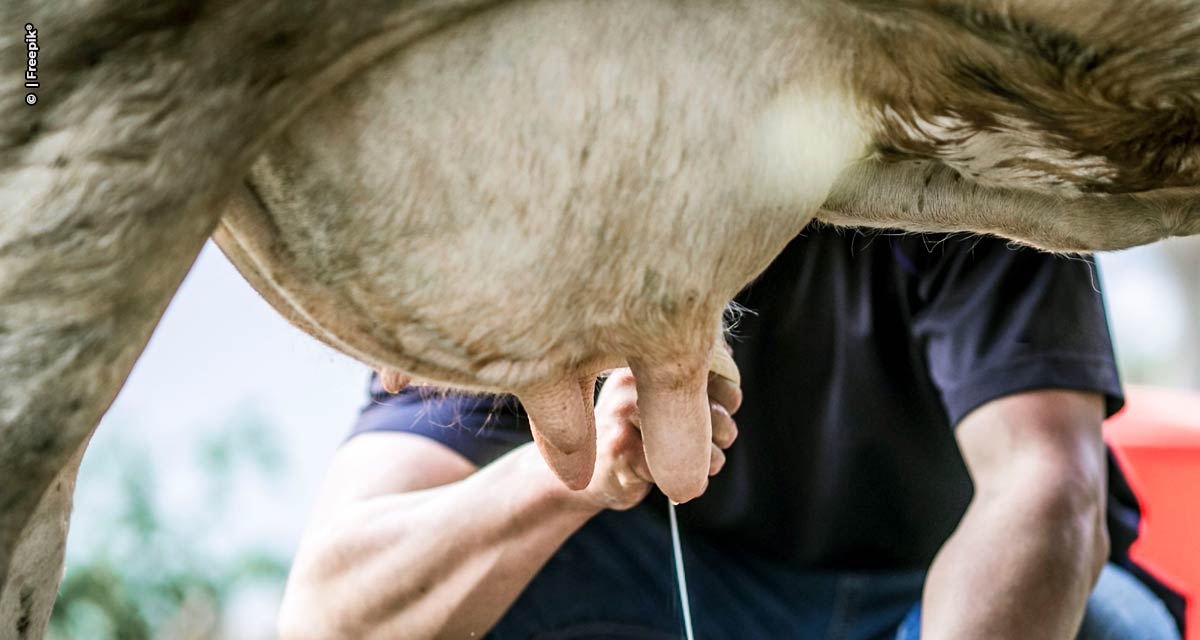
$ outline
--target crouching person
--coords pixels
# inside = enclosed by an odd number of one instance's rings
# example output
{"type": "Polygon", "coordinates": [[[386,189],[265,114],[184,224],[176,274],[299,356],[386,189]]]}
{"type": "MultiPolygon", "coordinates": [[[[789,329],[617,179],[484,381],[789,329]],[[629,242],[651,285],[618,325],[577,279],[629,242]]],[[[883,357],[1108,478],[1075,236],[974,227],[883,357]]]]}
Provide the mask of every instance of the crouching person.
{"type": "MultiPolygon", "coordinates": [[[[1162,597],[1172,597],[1126,557],[1137,523],[1107,514],[1130,506],[1107,500],[1124,483],[1102,444],[1101,424],[1123,401],[1093,264],[1014,248],[992,239],[873,238],[814,228],[794,242],[738,301],[751,310],[734,331],[734,353],[743,374],[743,389],[712,376],[709,388],[714,429],[708,491],[679,511],[695,629],[699,638],[1178,639],[1180,632],[1162,597]]],[[[641,453],[635,384],[623,369],[604,382],[597,400],[598,461],[589,487],[573,493],[555,479],[530,441],[527,418],[512,398],[471,397],[410,390],[390,396],[374,381],[371,401],[336,458],[295,561],[281,613],[283,638],[680,638],[682,624],[665,508],[641,453]]]]}

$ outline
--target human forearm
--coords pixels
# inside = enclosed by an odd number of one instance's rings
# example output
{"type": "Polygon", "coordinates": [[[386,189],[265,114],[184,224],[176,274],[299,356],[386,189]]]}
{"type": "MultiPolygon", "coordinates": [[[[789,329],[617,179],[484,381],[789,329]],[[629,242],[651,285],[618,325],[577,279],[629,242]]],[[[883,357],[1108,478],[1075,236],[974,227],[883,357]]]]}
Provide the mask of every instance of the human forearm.
{"type": "Polygon", "coordinates": [[[975,486],[975,495],[957,530],[942,548],[930,569],[923,598],[922,637],[936,639],[1006,640],[1010,638],[1060,640],[1072,638],[1083,616],[1087,600],[1109,551],[1105,526],[1106,466],[1101,427],[1104,416],[1103,398],[1099,394],[1062,390],[1029,391],[993,400],[977,408],[960,422],[955,433],[975,486]]]}
{"type": "MultiPolygon", "coordinates": [[[[292,572],[280,617],[281,636],[288,640],[315,638],[467,637],[480,636],[492,626],[561,544],[601,509],[628,510],[643,500],[653,484],[640,435],[636,383],[628,369],[613,371],[602,388],[595,406],[597,442],[595,472],[585,490],[569,491],[544,464],[534,444],[525,445],[481,469],[445,446],[415,434],[361,434],[343,446],[334,460],[292,572]]],[[[713,436],[709,475],[717,473],[738,431],[731,415],[742,399],[738,386],[713,374],[709,382],[713,436]]]]}
{"type": "Polygon", "coordinates": [[[284,637],[465,637],[472,631],[481,636],[501,615],[561,543],[598,511],[580,500],[551,475],[533,446],[524,446],[462,480],[431,489],[369,498],[346,509],[328,524],[310,534],[298,554],[282,616],[284,637]]]}
{"type": "MultiPolygon", "coordinates": [[[[1107,557],[1108,541],[1103,518],[1103,501],[1047,496],[1033,497],[1016,485],[1001,495],[978,495],[951,539],[944,545],[930,569],[923,598],[922,639],[973,638],[983,640],[1011,638],[1061,640],[1074,637],[1096,579],[1107,557]]],[[[1045,493],[1044,485],[1034,490],[1045,493]]]]}

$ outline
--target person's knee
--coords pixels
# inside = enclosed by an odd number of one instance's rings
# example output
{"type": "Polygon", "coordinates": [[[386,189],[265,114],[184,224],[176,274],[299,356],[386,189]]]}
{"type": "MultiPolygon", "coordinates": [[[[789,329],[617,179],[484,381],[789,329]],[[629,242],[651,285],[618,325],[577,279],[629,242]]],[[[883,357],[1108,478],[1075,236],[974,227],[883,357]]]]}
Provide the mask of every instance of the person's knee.
{"type": "Polygon", "coordinates": [[[1108,564],[1104,568],[1089,600],[1078,640],[1179,640],[1180,636],[1177,628],[1164,603],[1147,587],[1127,572],[1113,564],[1108,564]]]}

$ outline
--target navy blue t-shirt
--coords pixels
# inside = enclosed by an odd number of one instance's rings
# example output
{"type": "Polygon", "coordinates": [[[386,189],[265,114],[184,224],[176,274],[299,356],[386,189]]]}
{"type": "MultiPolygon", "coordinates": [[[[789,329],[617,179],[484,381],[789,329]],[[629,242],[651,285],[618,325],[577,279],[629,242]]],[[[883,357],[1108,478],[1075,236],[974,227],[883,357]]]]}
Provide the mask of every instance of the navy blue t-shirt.
{"type": "MultiPolygon", "coordinates": [[[[1104,394],[1110,415],[1121,406],[1122,396],[1095,265],[1090,259],[1051,256],[991,238],[869,234],[812,227],[794,241],[737,300],[748,309],[734,329],[732,343],[743,378],[744,403],[738,415],[739,437],[705,495],[678,510],[682,528],[692,534],[811,570],[895,570],[925,568],[962,518],[973,488],[952,429],[971,410],[991,400],[1027,390],[1072,389],[1104,394]]],[[[463,397],[414,388],[392,397],[375,384],[355,431],[407,431],[437,440],[481,466],[530,439],[527,420],[514,398],[463,397]]],[[[642,506],[662,513],[662,502],[642,506]]]]}

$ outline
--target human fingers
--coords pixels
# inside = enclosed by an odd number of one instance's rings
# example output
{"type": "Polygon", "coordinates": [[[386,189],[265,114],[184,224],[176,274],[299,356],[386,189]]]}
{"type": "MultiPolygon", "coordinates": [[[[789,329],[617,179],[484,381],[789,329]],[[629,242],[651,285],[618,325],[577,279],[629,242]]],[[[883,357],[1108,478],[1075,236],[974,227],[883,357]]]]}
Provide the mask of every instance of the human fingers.
{"type": "Polygon", "coordinates": [[[710,457],[708,475],[710,477],[714,476],[722,470],[726,461],[726,454],[716,444],[712,444],[710,452],[710,457]]]}
{"type": "Polygon", "coordinates": [[[735,414],[740,407],[743,399],[742,391],[739,384],[716,373],[710,373],[708,381],[708,393],[710,399],[722,405],[730,415],[735,414]]]}
{"type": "Polygon", "coordinates": [[[612,370],[605,380],[600,390],[595,407],[596,419],[601,422],[614,423],[629,423],[635,427],[639,426],[637,414],[637,396],[636,383],[631,371],[627,368],[612,370]]]}
{"type": "Polygon", "coordinates": [[[725,407],[716,401],[710,403],[712,430],[712,442],[721,449],[728,449],[737,438],[738,430],[735,422],[725,407]]]}

